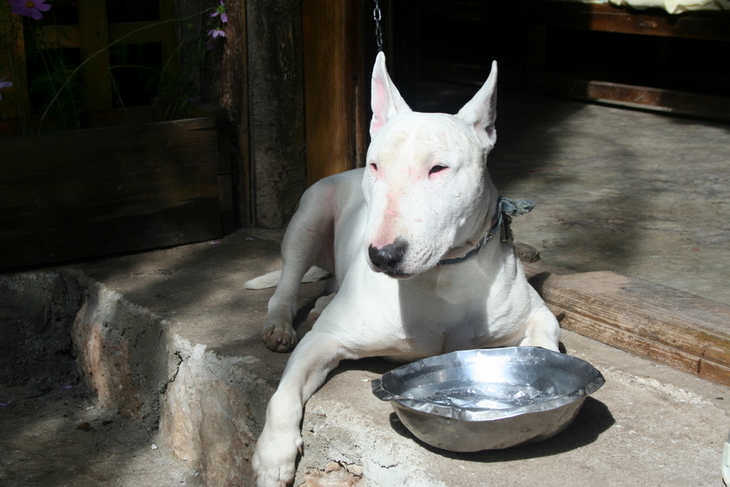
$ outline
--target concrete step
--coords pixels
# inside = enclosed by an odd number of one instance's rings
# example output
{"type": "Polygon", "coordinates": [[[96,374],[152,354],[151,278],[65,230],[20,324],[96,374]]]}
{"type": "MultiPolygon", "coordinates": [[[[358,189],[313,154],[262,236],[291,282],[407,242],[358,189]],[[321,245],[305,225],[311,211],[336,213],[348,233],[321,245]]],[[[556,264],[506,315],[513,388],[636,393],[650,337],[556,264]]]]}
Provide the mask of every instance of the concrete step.
{"type": "MultiPolygon", "coordinates": [[[[67,348],[70,335],[77,367],[102,408],[115,409],[147,428],[159,426],[159,446],[198,470],[202,486],[253,485],[250,458],[264,422],[266,405],[277,385],[289,355],[267,351],[259,336],[270,291],[246,291],[241,284],[251,278],[279,267],[279,233],[245,229],[222,240],[29,273],[0,276],[0,311],[13,318],[0,325],[3,348],[19,350],[14,359],[0,360],[5,376],[18,379],[64,371],[44,369],[49,353],[67,348]],[[27,335],[17,340],[21,328],[27,335]]],[[[566,331],[563,339],[567,352],[590,362],[604,373],[608,383],[587,401],[573,424],[558,436],[540,443],[499,451],[463,454],[438,451],[415,440],[396,418],[390,405],[377,400],[370,392],[370,381],[397,365],[378,359],[343,363],[308,403],[303,421],[304,453],[298,465],[295,485],[421,486],[542,485],[720,485],[720,457],[730,421],[730,389],[566,331]]],[[[305,310],[322,291],[325,283],[303,285],[300,306],[305,310]]]]}

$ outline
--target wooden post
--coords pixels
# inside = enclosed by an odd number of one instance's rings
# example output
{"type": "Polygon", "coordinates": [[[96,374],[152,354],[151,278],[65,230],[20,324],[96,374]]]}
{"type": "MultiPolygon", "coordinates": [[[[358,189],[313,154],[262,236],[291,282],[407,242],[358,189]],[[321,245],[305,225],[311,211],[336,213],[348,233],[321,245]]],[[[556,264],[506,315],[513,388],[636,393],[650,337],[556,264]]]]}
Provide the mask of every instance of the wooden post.
{"type": "Polygon", "coordinates": [[[301,19],[302,0],[246,0],[246,7],[248,55],[248,80],[251,181],[255,191],[254,220],[257,225],[268,228],[284,227],[295,210],[306,184],[303,100],[301,19]]]}
{"type": "Polygon", "coordinates": [[[108,28],[106,8],[106,2],[83,1],[78,3],[79,35],[81,55],[82,62],[88,60],[82,72],[83,98],[83,111],[93,111],[108,110],[112,108],[112,95],[109,68],[109,51],[105,48],[108,44],[108,28]]]}
{"type": "Polygon", "coordinates": [[[369,90],[369,80],[364,79],[362,63],[362,0],[305,0],[302,9],[304,49],[305,113],[305,126],[307,149],[307,180],[310,185],[324,177],[356,167],[364,158],[367,128],[363,126],[363,93],[369,90]]]}
{"type": "MultiPolygon", "coordinates": [[[[0,103],[0,119],[13,119],[13,126],[18,119],[27,121],[29,106],[25,54],[25,47],[22,17],[10,13],[9,5],[3,2],[0,7],[0,77],[13,83],[13,87],[4,89],[1,94],[3,99],[0,103]]],[[[20,127],[7,127],[0,126],[0,133],[15,133],[19,132],[20,127]]]]}
{"type": "MultiPolygon", "coordinates": [[[[239,160],[237,165],[232,165],[232,176],[234,188],[234,214],[240,219],[236,223],[247,225],[253,225],[255,216],[254,205],[254,196],[255,190],[252,185],[250,142],[249,105],[248,43],[247,28],[247,0],[240,0],[238,7],[239,17],[236,24],[238,43],[237,49],[233,50],[230,55],[231,67],[228,72],[234,73],[236,80],[241,84],[238,85],[240,96],[236,98],[238,111],[235,118],[238,122],[238,130],[237,135],[239,160]],[[233,67],[239,68],[235,71],[233,67]]],[[[229,23],[233,21],[234,17],[229,17],[229,23]]]]}
{"type": "MultiPolygon", "coordinates": [[[[174,22],[165,22],[160,27],[161,31],[160,36],[162,60],[162,67],[166,75],[177,75],[179,72],[179,55],[178,44],[174,22]]],[[[159,5],[159,17],[162,22],[176,18],[175,2],[172,0],[160,0],[159,5]]]]}

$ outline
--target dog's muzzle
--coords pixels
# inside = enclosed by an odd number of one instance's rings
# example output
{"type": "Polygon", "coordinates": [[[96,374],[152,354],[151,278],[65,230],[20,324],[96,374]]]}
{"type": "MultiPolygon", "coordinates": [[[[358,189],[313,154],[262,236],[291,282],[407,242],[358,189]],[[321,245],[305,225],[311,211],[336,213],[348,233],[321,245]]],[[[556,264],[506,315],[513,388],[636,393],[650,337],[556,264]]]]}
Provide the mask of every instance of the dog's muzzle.
{"type": "Polygon", "coordinates": [[[394,243],[378,248],[371,245],[368,248],[368,253],[373,270],[385,273],[392,277],[404,276],[399,270],[400,264],[408,248],[408,243],[401,239],[396,239],[394,243]]]}

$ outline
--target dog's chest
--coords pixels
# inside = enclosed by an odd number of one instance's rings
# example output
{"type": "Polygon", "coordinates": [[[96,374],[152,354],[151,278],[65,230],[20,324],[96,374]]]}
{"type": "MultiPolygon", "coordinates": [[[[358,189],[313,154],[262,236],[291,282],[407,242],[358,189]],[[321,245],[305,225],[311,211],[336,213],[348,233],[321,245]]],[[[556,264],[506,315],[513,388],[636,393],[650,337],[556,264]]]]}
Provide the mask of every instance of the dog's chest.
{"type": "Polygon", "coordinates": [[[432,282],[429,286],[419,286],[403,290],[401,296],[403,326],[409,341],[420,353],[429,354],[442,353],[454,350],[476,348],[488,345],[494,337],[490,333],[487,295],[484,291],[484,283],[471,281],[466,287],[461,279],[448,279],[443,277],[436,282],[432,282]]]}

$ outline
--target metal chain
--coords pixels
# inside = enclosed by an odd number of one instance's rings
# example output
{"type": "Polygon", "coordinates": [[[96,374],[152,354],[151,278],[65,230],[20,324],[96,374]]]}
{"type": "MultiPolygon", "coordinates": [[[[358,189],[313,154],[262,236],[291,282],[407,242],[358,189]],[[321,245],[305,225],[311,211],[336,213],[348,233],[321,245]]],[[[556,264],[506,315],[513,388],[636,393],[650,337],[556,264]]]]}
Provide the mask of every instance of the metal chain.
{"type": "Polygon", "coordinates": [[[375,35],[377,47],[379,52],[383,52],[383,34],[381,24],[380,22],[382,17],[380,8],[379,4],[379,0],[374,0],[375,6],[373,12],[373,17],[375,21],[375,35]]]}

